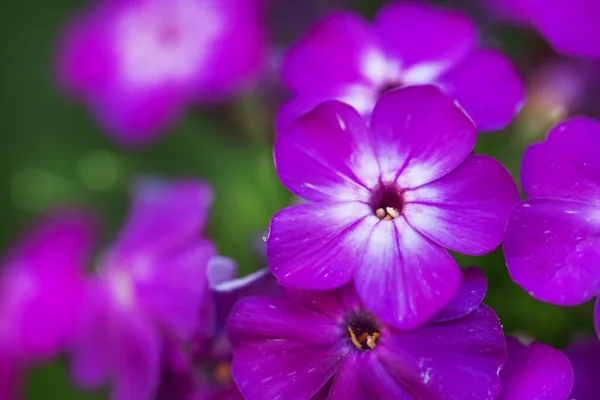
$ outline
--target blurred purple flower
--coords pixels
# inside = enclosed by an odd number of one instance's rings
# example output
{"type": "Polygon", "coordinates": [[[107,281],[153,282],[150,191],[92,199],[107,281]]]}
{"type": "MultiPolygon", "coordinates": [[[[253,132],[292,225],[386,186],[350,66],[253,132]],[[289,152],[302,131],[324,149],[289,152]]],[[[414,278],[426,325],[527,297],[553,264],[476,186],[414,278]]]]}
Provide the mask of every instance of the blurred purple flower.
{"type": "Polygon", "coordinates": [[[423,3],[389,3],[378,12],[372,24],[354,12],[339,12],[329,15],[318,22],[296,43],[291,47],[283,62],[283,80],[295,96],[279,111],[278,124],[280,129],[301,115],[325,100],[337,99],[353,106],[363,115],[369,116],[380,94],[389,89],[401,86],[424,84],[434,84],[459,102],[475,122],[479,129],[488,131],[505,128],[524,103],[524,85],[516,70],[507,57],[498,51],[477,46],[478,36],[474,23],[465,14],[423,3]]]}
{"type": "Polygon", "coordinates": [[[87,103],[112,137],[125,144],[136,145],[148,143],[164,132],[182,112],[186,105],[199,102],[208,103],[219,101],[243,87],[263,63],[265,40],[262,23],[262,0],[102,0],[93,4],[91,8],[77,16],[68,26],[62,38],[58,56],[58,79],[67,92],[87,103]]]}
{"type": "Polygon", "coordinates": [[[278,136],[274,152],[277,172],[283,184],[296,195],[312,202],[291,206],[280,211],[272,218],[267,244],[268,263],[281,285],[303,289],[334,289],[354,280],[356,289],[365,306],[385,322],[400,328],[412,328],[429,319],[453,298],[460,284],[460,270],[457,263],[444,248],[470,255],[480,255],[491,251],[500,244],[510,209],[519,199],[516,186],[506,169],[492,157],[472,154],[477,135],[474,124],[451,99],[434,86],[413,86],[388,92],[376,103],[369,126],[351,106],[335,101],[326,102],[300,118],[278,136]]]}
{"type": "Polygon", "coordinates": [[[523,344],[516,338],[507,337],[508,362],[500,374],[502,382],[502,390],[498,400],[568,400],[573,386],[573,369],[566,355],[559,350],[542,343],[534,342],[527,345],[523,344]]]}
{"type": "MultiPolygon", "coordinates": [[[[525,152],[521,173],[521,184],[528,199],[518,204],[511,213],[505,234],[504,249],[508,270],[513,280],[538,300],[564,306],[576,305],[589,300],[600,292],[600,209],[598,202],[600,195],[600,122],[584,117],[577,117],[558,125],[550,131],[545,142],[532,144],[525,152]]],[[[597,324],[600,320],[600,307],[596,305],[597,324]]]]}
{"type": "Polygon", "coordinates": [[[47,360],[63,351],[76,330],[83,296],[84,271],[85,259],[88,255],[93,240],[94,222],[90,216],[78,210],[64,209],[49,213],[23,238],[4,260],[0,280],[0,398],[5,399],[15,395],[16,385],[20,369],[31,363],[47,360]]]}
{"type": "Polygon", "coordinates": [[[573,390],[570,397],[575,400],[596,400],[600,391],[600,382],[598,379],[598,374],[600,362],[600,343],[597,338],[595,338],[572,344],[565,352],[571,361],[574,371],[574,383],[573,390]]]}
{"type": "Polygon", "coordinates": [[[211,287],[213,312],[204,313],[205,317],[211,316],[215,321],[204,320],[208,324],[215,327],[209,336],[200,336],[196,338],[191,355],[186,355],[179,349],[172,347],[170,356],[164,368],[158,400],[167,400],[184,399],[191,400],[215,400],[244,399],[231,378],[230,369],[232,354],[231,347],[228,341],[225,324],[233,306],[238,300],[250,296],[263,295],[280,296],[280,290],[274,277],[267,268],[244,277],[235,279],[237,272],[237,268],[231,260],[221,257],[216,257],[209,262],[208,276],[211,287]]]}
{"type": "Polygon", "coordinates": [[[243,395],[249,400],[284,398],[291,400],[309,399],[319,393],[319,398],[353,400],[373,398],[390,399],[408,399],[419,398],[494,399],[500,390],[499,370],[506,361],[505,341],[498,319],[492,310],[480,304],[485,293],[486,283],[482,273],[475,267],[464,271],[464,285],[447,310],[424,325],[412,330],[400,331],[384,323],[362,305],[352,287],[348,286],[329,292],[286,290],[287,299],[262,296],[241,300],[234,308],[228,324],[230,339],[234,349],[232,375],[243,395]]]}
{"type": "Polygon", "coordinates": [[[521,114],[521,122],[526,124],[521,128],[525,132],[531,132],[536,136],[541,133],[545,134],[548,128],[563,120],[576,115],[584,115],[596,118],[600,118],[600,107],[596,100],[597,93],[600,92],[600,61],[557,58],[546,62],[532,74],[532,79],[529,84],[529,94],[527,106],[521,114]]]}
{"type": "Polygon", "coordinates": [[[600,1],[594,0],[486,0],[485,3],[493,13],[512,21],[535,27],[554,48],[557,52],[571,56],[589,58],[600,58],[600,1]]]}
{"type": "Polygon", "coordinates": [[[165,340],[188,341],[198,329],[207,327],[199,326],[201,305],[209,294],[206,273],[208,261],[215,253],[212,243],[198,236],[204,224],[212,197],[210,189],[197,181],[185,180],[167,182],[146,178],[135,187],[132,207],[127,221],[115,243],[110,247],[101,261],[96,275],[88,281],[82,321],[72,345],[72,374],[75,382],[84,387],[95,387],[108,380],[112,382],[112,398],[125,400],[148,399],[158,384],[161,357],[165,340]]]}

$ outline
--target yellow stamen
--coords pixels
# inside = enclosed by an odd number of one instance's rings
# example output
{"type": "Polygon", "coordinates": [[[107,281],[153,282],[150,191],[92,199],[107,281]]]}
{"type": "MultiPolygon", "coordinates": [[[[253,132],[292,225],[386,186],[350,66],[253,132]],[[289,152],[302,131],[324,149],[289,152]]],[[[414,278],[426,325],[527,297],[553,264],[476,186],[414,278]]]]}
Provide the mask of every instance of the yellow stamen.
{"type": "Polygon", "coordinates": [[[352,342],[358,350],[362,349],[362,345],[357,339],[355,334],[351,328],[352,327],[348,326],[348,330],[352,342]]]}
{"type": "Polygon", "coordinates": [[[396,208],[392,207],[386,207],[386,211],[387,213],[386,217],[388,216],[392,217],[389,219],[397,218],[400,214],[396,208]]]}

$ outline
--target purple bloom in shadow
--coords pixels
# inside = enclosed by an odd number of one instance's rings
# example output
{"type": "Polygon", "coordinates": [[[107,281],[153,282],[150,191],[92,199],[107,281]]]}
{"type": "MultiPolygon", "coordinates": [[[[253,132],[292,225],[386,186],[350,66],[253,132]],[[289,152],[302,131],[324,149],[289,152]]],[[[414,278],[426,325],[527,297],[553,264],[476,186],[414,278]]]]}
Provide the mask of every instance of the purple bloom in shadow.
{"type": "Polygon", "coordinates": [[[287,298],[260,296],[241,300],[236,305],[229,320],[229,337],[234,349],[232,374],[241,392],[248,400],[271,399],[382,399],[447,398],[484,400],[496,398],[500,390],[499,371],[506,362],[506,345],[499,321],[492,310],[480,304],[486,283],[480,272],[469,269],[464,282],[470,287],[461,290],[451,305],[453,311],[411,330],[399,330],[379,320],[376,315],[363,306],[351,285],[329,292],[286,289],[287,298]]]}
{"type": "Polygon", "coordinates": [[[499,12],[501,16],[512,21],[535,27],[548,42],[553,46],[556,51],[565,55],[588,58],[595,58],[600,57],[600,2],[594,0],[486,0],[487,6],[495,13],[499,12]]]}
{"type": "Polygon", "coordinates": [[[478,47],[476,25],[465,14],[423,3],[389,3],[379,11],[371,23],[358,14],[346,11],[331,14],[320,20],[298,41],[290,48],[284,59],[282,68],[283,80],[294,96],[279,112],[278,125],[280,129],[325,100],[337,99],[351,105],[366,117],[370,114],[380,94],[391,88],[422,84],[434,84],[459,102],[481,130],[489,131],[505,128],[523,105],[525,94],[523,82],[507,57],[497,50],[478,47]]]}
{"type": "Polygon", "coordinates": [[[434,86],[426,85],[398,89],[384,94],[375,106],[369,126],[355,109],[337,101],[326,102],[300,118],[278,136],[274,152],[277,173],[283,184],[296,195],[311,202],[291,206],[280,211],[272,218],[267,243],[267,255],[270,267],[281,285],[302,289],[326,290],[340,287],[353,280],[359,296],[367,307],[385,322],[401,328],[412,328],[428,320],[453,298],[460,284],[460,268],[445,248],[469,255],[480,255],[491,251],[500,244],[510,209],[519,199],[516,185],[504,167],[492,157],[472,154],[477,135],[474,124],[451,99],[434,86]]]}
{"type": "MultiPolygon", "coordinates": [[[[546,344],[535,342],[527,345],[523,344],[516,338],[507,337],[508,362],[500,374],[502,382],[502,390],[498,400],[568,400],[573,386],[573,369],[566,355],[560,351],[546,344]]],[[[583,400],[577,397],[576,400],[583,400]]]]}
{"type": "Polygon", "coordinates": [[[76,17],[68,26],[61,40],[57,62],[58,78],[65,91],[88,105],[112,137],[127,145],[145,144],[155,139],[182,113],[184,107],[192,103],[213,103],[241,89],[258,71],[263,62],[264,38],[261,0],[103,0],[96,3],[76,17]]]}
{"type": "Polygon", "coordinates": [[[16,394],[19,371],[29,364],[49,359],[65,349],[77,329],[78,318],[83,297],[84,273],[84,265],[93,241],[95,221],[88,215],[81,211],[73,209],[65,209],[47,213],[3,260],[0,281],[0,398],[4,399],[16,394]]]}
{"type": "Polygon", "coordinates": [[[600,382],[598,379],[598,372],[600,368],[600,343],[597,338],[594,338],[574,344],[565,351],[571,362],[574,370],[574,384],[570,399],[579,400],[596,400],[600,391],[600,382]]]}
{"type": "MultiPolygon", "coordinates": [[[[550,131],[545,142],[532,144],[526,151],[522,164],[521,181],[524,192],[530,198],[514,206],[507,227],[503,247],[509,273],[514,281],[539,300],[563,306],[577,305],[589,300],[600,292],[600,204],[600,122],[584,117],[577,117],[558,125],[550,131]]],[[[597,305],[596,318],[599,313],[597,305]]]]}
{"type": "Polygon", "coordinates": [[[80,326],[72,345],[72,374],[75,382],[84,387],[95,387],[108,380],[112,383],[112,399],[148,399],[158,384],[161,357],[166,339],[181,342],[191,339],[198,328],[200,309],[208,291],[206,272],[208,261],[215,253],[212,243],[198,236],[204,224],[212,197],[210,189],[197,181],[185,180],[166,182],[153,179],[144,179],[135,187],[131,211],[120,235],[102,258],[96,276],[89,278],[80,326]]]}
{"type": "Polygon", "coordinates": [[[239,299],[260,295],[281,296],[281,291],[270,271],[266,268],[244,277],[236,279],[237,267],[232,260],[217,256],[209,262],[208,277],[211,287],[210,310],[206,310],[201,317],[203,324],[214,327],[208,335],[198,335],[195,339],[190,354],[175,346],[169,348],[170,353],[164,365],[158,399],[163,400],[183,399],[194,400],[215,400],[244,399],[231,377],[231,368],[232,350],[228,340],[225,324],[233,306],[239,299]]]}

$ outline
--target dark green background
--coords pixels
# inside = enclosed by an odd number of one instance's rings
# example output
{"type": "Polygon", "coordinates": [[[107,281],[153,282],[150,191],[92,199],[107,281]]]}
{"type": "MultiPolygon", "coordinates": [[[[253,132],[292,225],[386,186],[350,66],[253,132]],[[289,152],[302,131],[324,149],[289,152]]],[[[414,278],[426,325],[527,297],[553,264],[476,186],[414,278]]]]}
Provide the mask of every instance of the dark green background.
{"type": "MultiPolygon", "coordinates": [[[[206,180],[214,186],[215,200],[207,232],[215,241],[222,254],[235,258],[245,274],[263,265],[256,245],[274,212],[289,204],[292,197],[278,182],[272,163],[270,115],[274,110],[256,93],[249,93],[227,105],[211,110],[193,109],[159,142],[145,150],[127,151],[107,139],[82,106],[61,96],[53,84],[51,67],[54,43],[62,25],[70,12],[85,4],[74,0],[9,0],[0,14],[2,61],[0,80],[0,181],[2,185],[0,201],[0,246],[7,248],[15,236],[42,211],[53,205],[67,202],[85,205],[94,210],[106,221],[106,241],[116,231],[127,210],[129,182],[138,173],[155,173],[168,176],[195,176],[206,180]]],[[[591,332],[591,304],[576,308],[560,308],[535,301],[509,280],[500,250],[480,258],[457,257],[462,265],[478,265],[486,272],[490,287],[486,302],[498,312],[507,333],[520,332],[534,335],[537,339],[561,347],[583,329],[591,332]]],[[[104,398],[102,393],[91,395],[78,392],[69,384],[62,361],[54,365],[35,367],[28,378],[26,397],[33,399],[59,398],[66,399],[104,398]]],[[[511,128],[505,132],[480,137],[476,152],[492,154],[503,161],[516,178],[523,147],[540,133],[511,128]]],[[[483,26],[487,41],[504,47],[528,76],[531,65],[542,61],[531,56],[546,52],[545,44],[529,34],[508,29],[497,33],[488,26],[483,26]]],[[[370,16],[380,4],[376,1],[354,1],[353,6],[370,16]]]]}

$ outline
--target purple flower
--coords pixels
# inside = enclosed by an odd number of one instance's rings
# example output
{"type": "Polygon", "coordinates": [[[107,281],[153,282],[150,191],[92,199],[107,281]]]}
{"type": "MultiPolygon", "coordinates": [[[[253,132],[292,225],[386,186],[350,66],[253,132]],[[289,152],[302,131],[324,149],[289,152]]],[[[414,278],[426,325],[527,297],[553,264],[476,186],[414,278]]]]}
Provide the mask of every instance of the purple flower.
{"type": "Polygon", "coordinates": [[[414,399],[447,398],[484,400],[496,398],[500,389],[499,370],[506,361],[505,340],[498,320],[493,311],[481,303],[486,291],[485,277],[477,268],[470,268],[464,271],[463,286],[449,307],[425,325],[411,330],[401,331],[382,322],[362,304],[351,286],[327,292],[317,292],[288,290],[286,299],[261,296],[241,300],[234,308],[228,324],[230,340],[234,349],[232,374],[241,392],[248,400],[271,399],[309,399],[318,394],[319,398],[352,400],[372,398],[391,399],[414,399]]]}
{"type": "Polygon", "coordinates": [[[262,63],[264,47],[264,36],[261,18],[261,0],[102,0],[79,15],[69,24],[60,44],[58,59],[58,77],[62,86],[74,97],[81,99],[90,107],[111,136],[128,145],[148,143],[161,134],[179,116],[186,105],[199,102],[212,103],[240,89],[257,70],[262,63]]]}
{"type": "Polygon", "coordinates": [[[108,380],[112,382],[112,399],[148,399],[158,384],[161,357],[166,339],[181,342],[189,340],[198,329],[201,305],[208,293],[206,270],[209,258],[216,254],[212,244],[198,235],[204,223],[212,197],[210,189],[199,182],[183,180],[169,182],[147,179],[141,181],[135,188],[132,208],[126,223],[117,239],[100,260],[97,274],[89,280],[81,323],[72,347],[72,374],[76,383],[85,387],[97,386],[108,380]]]}
{"type": "Polygon", "coordinates": [[[340,287],[353,280],[357,291],[365,306],[385,322],[401,328],[411,328],[429,319],[453,298],[460,284],[460,271],[456,262],[444,248],[471,255],[486,254],[500,244],[510,209],[519,199],[515,184],[503,165],[488,156],[471,154],[477,137],[474,124],[451,99],[434,86],[414,86],[387,92],[376,104],[369,125],[351,106],[335,101],[326,102],[302,117],[279,135],[274,150],[277,172],[284,185],[297,196],[311,202],[282,209],[272,218],[267,244],[268,263],[281,285],[303,289],[331,289],[340,287]]]}
{"type": "Polygon", "coordinates": [[[293,99],[280,109],[278,124],[280,129],[324,100],[337,99],[353,106],[363,115],[368,116],[381,93],[393,87],[432,83],[457,100],[480,128],[487,131],[505,128],[524,103],[524,86],[514,67],[504,55],[497,50],[477,47],[478,38],[475,24],[464,14],[431,5],[410,3],[390,3],[378,12],[372,24],[354,12],[338,12],[327,16],[314,25],[301,39],[290,48],[284,60],[282,70],[284,82],[294,95],[293,99]]]}
{"type": "MultiPolygon", "coordinates": [[[[521,181],[524,192],[530,198],[516,206],[511,213],[505,236],[504,249],[508,270],[513,280],[538,300],[565,306],[580,304],[596,296],[600,290],[600,208],[598,204],[600,193],[600,122],[584,117],[577,117],[558,125],[550,131],[545,142],[532,144],[526,151],[522,164],[521,181]]],[[[600,309],[597,305],[596,309],[597,323],[600,309]]]]}
{"type": "Polygon", "coordinates": [[[494,13],[499,12],[506,18],[535,27],[554,48],[558,52],[566,55],[578,57],[600,57],[600,2],[592,0],[486,0],[487,4],[494,13]]]}
{"type": "Polygon", "coordinates": [[[273,276],[267,268],[241,278],[237,278],[237,267],[233,261],[223,257],[215,257],[209,262],[208,277],[211,287],[211,301],[206,303],[212,305],[212,310],[203,313],[203,323],[214,327],[210,335],[195,337],[192,354],[186,353],[172,345],[164,367],[158,399],[220,400],[244,399],[231,378],[230,368],[232,353],[225,328],[225,324],[233,306],[239,299],[260,294],[265,295],[282,296],[273,276]]]}
{"type": "Polygon", "coordinates": [[[568,400],[573,386],[573,369],[566,355],[559,350],[547,345],[536,342],[525,345],[515,338],[507,337],[508,362],[500,374],[502,382],[502,390],[498,400],[568,400]]]}
{"type": "Polygon", "coordinates": [[[598,378],[598,373],[600,361],[600,344],[597,338],[593,338],[575,344],[569,347],[565,352],[571,361],[574,371],[574,384],[570,399],[579,400],[596,400],[600,391],[600,386],[598,378]]]}
{"type": "Polygon", "coordinates": [[[76,328],[83,294],[84,259],[88,254],[92,243],[94,221],[86,214],[78,210],[65,209],[51,212],[44,216],[4,259],[0,285],[0,398],[5,399],[15,394],[19,371],[28,364],[49,359],[65,349],[76,328]]]}

